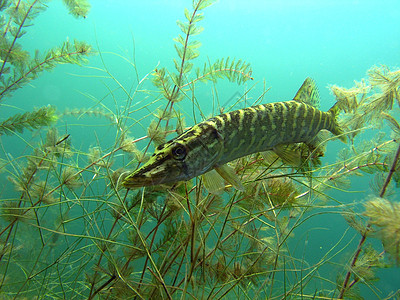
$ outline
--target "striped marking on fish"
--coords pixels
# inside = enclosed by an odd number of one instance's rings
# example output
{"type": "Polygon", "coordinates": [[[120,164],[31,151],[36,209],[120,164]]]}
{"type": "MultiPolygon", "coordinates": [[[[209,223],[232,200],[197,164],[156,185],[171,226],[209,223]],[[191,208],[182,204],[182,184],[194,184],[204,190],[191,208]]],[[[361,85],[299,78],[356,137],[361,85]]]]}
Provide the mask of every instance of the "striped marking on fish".
{"type": "Polygon", "coordinates": [[[346,141],[336,120],[337,108],[333,107],[327,112],[323,112],[311,104],[317,105],[319,101],[319,95],[314,82],[308,77],[292,101],[263,104],[234,111],[219,115],[197,124],[179,136],[163,145],[157,147],[154,154],[147,163],[127,177],[122,184],[126,187],[130,188],[188,180],[214,169],[226,180],[237,181],[232,174],[227,174],[227,168],[223,167],[228,162],[247,155],[268,150],[275,150],[281,145],[300,143],[311,143],[320,130],[324,129],[340,136],[341,140],[346,141]]]}

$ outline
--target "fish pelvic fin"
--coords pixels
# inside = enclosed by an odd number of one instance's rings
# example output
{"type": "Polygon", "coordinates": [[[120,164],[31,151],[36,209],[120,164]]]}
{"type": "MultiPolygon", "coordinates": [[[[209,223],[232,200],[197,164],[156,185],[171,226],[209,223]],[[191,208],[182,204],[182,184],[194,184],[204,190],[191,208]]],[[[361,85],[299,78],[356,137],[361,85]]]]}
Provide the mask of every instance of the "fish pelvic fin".
{"type": "Polygon", "coordinates": [[[342,142],[347,143],[347,138],[343,130],[339,124],[337,119],[340,111],[339,105],[336,103],[328,110],[328,114],[330,114],[333,121],[333,125],[330,131],[339,138],[342,142]]]}
{"type": "Polygon", "coordinates": [[[293,144],[288,145],[284,144],[279,144],[274,147],[273,150],[283,161],[285,164],[293,166],[298,167],[300,166],[302,162],[300,153],[293,147],[293,144]]]}
{"type": "Polygon", "coordinates": [[[304,103],[308,104],[316,108],[319,108],[320,104],[320,98],[319,91],[315,82],[312,78],[308,77],[304,80],[304,81],[301,87],[300,87],[293,100],[304,103]]]}

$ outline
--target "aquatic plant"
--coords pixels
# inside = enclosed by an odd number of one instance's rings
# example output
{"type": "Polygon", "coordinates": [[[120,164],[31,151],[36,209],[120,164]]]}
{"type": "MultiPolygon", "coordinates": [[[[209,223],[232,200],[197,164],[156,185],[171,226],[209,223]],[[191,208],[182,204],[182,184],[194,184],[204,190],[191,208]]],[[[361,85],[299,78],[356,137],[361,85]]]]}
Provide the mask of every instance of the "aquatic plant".
{"type": "MultiPolygon", "coordinates": [[[[19,89],[38,77],[45,71],[49,71],[59,64],[75,64],[79,65],[86,62],[85,57],[89,55],[91,51],[91,46],[84,42],[75,40],[74,42],[66,41],[60,46],[50,49],[45,53],[41,53],[36,50],[32,57],[28,51],[24,50],[19,41],[27,32],[28,27],[33,25],[34,19],[47,8],[44,1],[12,1],[4,0],[0,2],[0,11],[4,12],[0,18],[0,104],[4,102],[7,97],[11,97],[13,92],[19,89]]],[[[57,118],[55,108],[50,106],[35,109],[34,111],[12,116],[0,123],[0,135],[5,134],[11,135],[15,132],[23,132],[24,129],[36,129],[39,127],[52,124],[57,118]]],[[[82,17],[86,15],[89,9],[89,3],[85,0],[64,1],[71,14],[82,17]]]]}
{"type": "MultiPolygon", "coordinates": [[[[301,165],[293,165],[271,153],[260,153],[238,159],[230,164],[244,184],[244,191],[237,191],[223,181],[220,194],[209,194],[202,178],[170,185],[163,185],[132,190],[121,188],[123,179],[145,161],[156,146],[206,117],[203,111],[209,103],[204,103],[198,94],[203,82],[212,82],[212,89],[218,89],[218,81],[226,79],[239,84],[253,79],[250,65],[242,60],[224,58],[204,63],[200,55],[200,43],[194,39],[201,31],[200,23],[206,10],[215,1],[195,0],[191,9],[184,11],[185,22],[177,21],[182,33],[175,39],[177,56],[172,70],[158,66],[142,78],[137,77],[132,87],[124,87],[106,65],[106,53],[98,52],[104,67],[91,68],[107,79],[106,97],[122,99],[112,108],[93,96],[87,96],[98,105],[88,108],[72,107],[52,120],[54,127],[44,128],[47,123],[33,123],[34,113],[47,113],[41,109],[4,120],[3,135],[33,129],[36,135],[30,140],[23,140],[27,150],[22,154],[1,152],[0,169],[5,188],[0,199],[0,296],[6,298],[28,298],[147,299],[208,298],[329,299],[336,298],[359,299],[363,289],[381,298],[395,296],[380,294],[376,270],[396,266],[399,260],[400,234],[397,222],[400,207],[392,195],[400,179],[398,164],[400,125],[394,109],[399,103],[399,71],[383,67],[373,67],[364,80],[349,89],[332,85],[331,90],[342,112],[340,118],[349,140],[334,160],[321,158],[333,137],[329,135],[322,136],[315,150],[300,144],[290,145],[288,149],[300,157],[301,165]],[[322,248],[320,257],[314,258],[309,256],[314,226],[307,230],[307,224],[320,216],[344,216],[349,226],[333,244],[322,248]],[[65,118],[80,120],[84,117],[94,117],[103,122],[98,134],[87,146],[74,137],[71,128],[62,123],[65,118]],[[341,191],[351,202],[350,179],[362,175],[371,178],[371,189],[365,193],[375,195],[361,202],[352,203],[333,196],[332,190],[341,191]],[[376,138],[365,141],[362,136],[366,132],[376,132],[376,138]],[[192,103],[193,113],[182,110],[182,103],[192,103]],[[111,140],[102,137],[104,127],[112,136],[111,140]],[[355,245],[351,242],[360,235],[360,242],[355,245]],[[382,241],[383,248],[378,244],[373,240],[382,241]]],[[[134,61],[123,58],[134,73],[138,75],[134,61]]],[[[237,101],[244,102],[251,91],[250,86],[237,101]]],[[[266,90],[260,95],[255,95],[255,104],[264,96],[266,90]]],[[[81,124],[86,133],[88,125],[81,124]]]]}
{"type": "Polygon", "coordinates": [[[24,129],[28,129],[32,130],[54,123],[57,119],[56,111],[55,107],[49,106],[33,110],[32,112],[26,112],[22,114],[18,114],[14,115],[3,121],[0,125],[0,135],[5,134],[11,135],[16,132],[23,133],[24,129]]]}

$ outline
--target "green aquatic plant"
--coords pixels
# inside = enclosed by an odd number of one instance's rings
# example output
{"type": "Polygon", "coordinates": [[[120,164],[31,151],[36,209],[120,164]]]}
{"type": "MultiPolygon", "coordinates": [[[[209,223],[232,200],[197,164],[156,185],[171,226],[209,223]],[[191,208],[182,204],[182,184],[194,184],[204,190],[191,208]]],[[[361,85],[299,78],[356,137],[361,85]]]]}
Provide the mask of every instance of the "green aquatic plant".
{"type": "Polygon", "coordinates": [[[90,5],[88,1],[86,0],[63,0],[63,2],[67,7],[69,9],[69,13],[78,18],[81,17],[85,18],[87,15],[90,9],[90,5]]]}
{"type": "Polygon", "coordinates": [[[394,259],[398,264],[400,260],[400,229],[398,220],[400,212],[400,207],[399,203],[394,203],[382,198],[378,198],[368,201],[365,205],[365,210],[364,215],[368,217],[370,224],[378,228],[376,232],[379,238],[382,242],[384,246],[385,251],[392,256],[393,260],[394,259]]]}
{"type": "Polygon", "coordinates": [[[35,110],[31,112],[26,112],[22,114],[16,114],[1,122],[0,127],[0,135],[6,134],[11,135],[17,132],[22,133],[26,129],[32,130],[37,129],[43,126],[46,126],[53,123],[57,121],[57,116],[55,107],[51,106],[47,106],[35,110]]]}
{"type": "Polygon", "coordinates": [[[202,11],[209,6],[213,4],[215,0],[200,0],[192,2],[193,11],[185,10],[185,22],[181,21],[177,21],[178,26],[182,32],[175,40],[175,48],[178,55],[179,59],[174,59],[175,72],[170,72],[164,68],[158,68],[154,70],[152,81],[159,91],[168,102],[157,121],[151,125],[151,132],[157,140],[154,140],[157,145],[165,140],[161,137],[168,132],[169,118],[166,122],[164,130],[159,129],[160,122],[164,119],[166,114],[171,114],[175,103],[181,101],[186,98],[192,101],[190,94],[193,94],[193,89],[197,81],[211,81],[215,82],[218,78],[225,78],[231,81],[240,84],[250,79],[252,79],[250,65],[244,61],[227,58],[218,60],[214,63],[206,63],[202,69],[197,68],[195,73],[197,77],[191,78],[191,71],[194,65],[192,61],[196,59],[199,55],[200,42],[192,38],[201,33],[204,29],[197,24],[204,18],[202,11]]]}
{"type": "Polygon", "coordinates": [[[385,66],[381,67],[375,67],[368,71],[369,81],[372,86],[380,90],[369,102],[365,107],[366,112],[375,112],[391,110],[395,102],[400,107],[400,93],[399,88],[400,78],[400,74],[399,70],[391,71],[388,67],[385,66]]]}
{"type": "MultiPolygon", "coordinates": [[[[60,46],[49,49],[46,53],[42,53],[35,51],[32,56],[28,51],[24,50],[22,46],[19,42],[27,33],[27,29],[34,24],[34,19],[47,8],[45,1],[7,1],[5,0],[0,2],[0,11],[4,12],[0,18],[0,103],[4,102],[6,98],[10,98],[15,91],[21,88],[40,76],[45,71],[49,71],[59,64],[75,64],[80,65],[86,62],[86,57],[91,54],[91,46],[82,41],[66,41],[60,46]]],[[[41,126],[45,126],[53,124],[57,119],[54,107],[49,107],[36,108],[34,111],[12,116],[5,120],[0,122],[0,135],[5,133],[10,135],[16,132],[22,133],[24,129],[36,129],[41,126]]],[[[64,1],[70,12],[76,16],[83,16],[87,14],[89,7],[89,3],[85,0],[80,1],[64,1]]]]}
{"type": "MultiPolygon", "coordinates": [[[[395,147],[399,142],[396,137],[379,145],[370,150],[365,161],[358,162],[358,169],[379,175],[387,174],[384,181],[379,185],[376,191],[380,198],[368,201],[365,205],[365,210],[364,215],[369,217],[369,222],[363,226],[358,222],[354,222],[353,225],[361,235],[361,238],[356,251],[350,263],[350,270],[348,270],[344,279],[338,284],[339,294],[339,298],[348,297],[354,292],[354,287],[361,279],[367,282],[375,278],[370,269],[375,266],[374,261],[381,260],[381,256],[372,250],[368,253],[375,253],[375,257],[363,263],[364,257],[359,255],[365,250],[364,245],[368,236],[373,235],[374,230],[373,226],[379,227],[379,237],[382,241],[387,252],[398,262],[398,249],[400,245],[398,235],[398,227],[393,223],[393,218],[397,218],[396,203],[391,203],[383,198],[388,191],[390,182],[393,178],[397,180],[393,175],[398,171],[398,161],[400,157],[400,146],[396,149],[395,147]],[[388,144],[392,145],[387,152],[376,154],[377,150],[384,149],[388,144]],[[363,264],[361,275],[359,265],[363,264]],[[391,164],[387,161],[392,160],[391,164]]],[[[397,99],[397,95],[400,82],[397,77],[398,71],[390,71],[386,66],[379,68],[375,67],[369,71],[370,79],[370,84],[372,89],[380,89],[384,93],[373,94],[367,97],[366,96],[367,91],[359,90],[364,101],[354,106],[353,113],[357,115],[357,110],[363,111],[362,115],[366,120],[387,119],[396,136],[398,125],[397,120],[388,114],[383,112],[393,109],[393,101],[397,99]]],[[[352,150],[356,152],[354,145],[352,150]]]]}
{"type": "MultiPolygon", "coordinates": [[[[195,0],[191,9],[184,12],[185,21],[177,23],[182,32],[175,40],[177,53],[172,70],[159,66],[141,78],[133,76],[132,86],[124,87],[116,74],[111,72],[106,63],[107,53],[99,51],[103,67],[89,68],[94,72],[100,72],[105,84],[105,95],[84,95],[97,104],[90,108],[74,107],[58,114],[53,127],[43,129],[42,124],[18,125],[35,117],[30,113],[5,120],[2,138],[18,138],[5,136],[28,128],[36,133],[29,141],[19,137],[26,147],[21,155],[2,146],[0,169],[5,188],[0,193],[0,295],[5,298],[118,299],[243,299],[324,299],[343,298],[360,299],[363,292],[374,293],[378,298],[391,297],[380,292],[377,270],[396,266],[399,258],[398,204],[389,194],[400,181],[398,164],[399,122],[396,112],[397,70],[374,66],[368,78],[349,89],[335,86],[330,87],[341,111],[339,118],[350,140],[335,157],[322,158],[332,136],[323,134],[315,148],[301,144],[289,145],[286,150],[293,152],[300,164],[283,160],[272,153],[259,153],[233,160],[230,166],[243,183],[244,191],[237,191],[223,181],[220,193],[209,193],[201,177],[186,182],[127,190],[121,186],[124,178],[147,159],[155,146],[175,136],[205,117],[204,111],[210,103],[204,103],[198,91],[204,82],[212,82],[212,90],[218,90],[220,80],[227,79],[239,85],[253,79],[250,65],[242,60],[226,58],[204,63],[200,51],[200,42],[193,40],[201,31],[200,22],[206,9],[215,1],[195,0]],[[324,221],[332,215],[344,218],[348,225],[335,241],[321,242],[313,237],[314,232],[325,233],[329,224],[324,221]],[[349,202],[356,193],[351,184],[356,175],[371,178],[371,188],[365,193],[377,195],[364,201],[349,202]],[[386,134],[377,133],[376,137],[363,140],[363,134],[384,130],[386,134]],[[193,112],[183,111],[184,103],[191,103],[193,112]],[[109,107],[103,99],[113,99],[116,107],[109,107]],[[86,123],[85,117],[95,118],[96,126],[86,123]],[[352,241],[361,235],[361,241],[354,250],[352,241]],[[74,131],[75,127],[84,135],[85,142],[74,131]],[[373,239],[382,241],[384,249],[379,248],[373,239]],[[378,73],[387,79],[378,80],[378,73]],[[379,101],[382,94],[390,95],[379,101]],[[342,192],[343,198],[334,194],[342,192]],[[393,105],[386,105],[392,99],[393,105]]],[[[253,91],[251,87],[245,89],[238,100],[239,105],[245,102],[253,91]]],[[[138,74],[135,63],[122,57],[134,74],[138,74]]],[[[256,103],[266,94],[266,89],[259,95],[255,95],[256,103]]],[[[214,105],[217,111],[221,109],[216,98],[214,105]]]]}

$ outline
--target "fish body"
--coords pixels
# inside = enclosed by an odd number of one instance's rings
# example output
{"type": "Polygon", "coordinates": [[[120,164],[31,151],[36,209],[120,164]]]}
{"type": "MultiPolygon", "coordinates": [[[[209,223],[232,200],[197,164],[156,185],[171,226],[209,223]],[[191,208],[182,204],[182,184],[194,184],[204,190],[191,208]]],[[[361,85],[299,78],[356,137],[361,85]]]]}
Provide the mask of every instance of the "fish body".
{"type": "Polygon", "coordinates": [[[216,116],[197,124],[176,138],[158,146],[148,162],[125,179],[123,185],[129,188],[184,181],[203,174],[213,169],[217,170],[225,178],[221,167],[227,163],[238,158],[258,152],[277,149],[281,145],[297,143],[311,143],[321,129],[325,129],[336,135],[343,134],[336,121],[336,111],[334,107],[326,113],[300,100],[302,93],[307,92],[310,96],[315,90],[304,91],[313,81],[306,83],[307,79],[295,97],[296,100],[258,105],[226,113],[216,116]]]}

